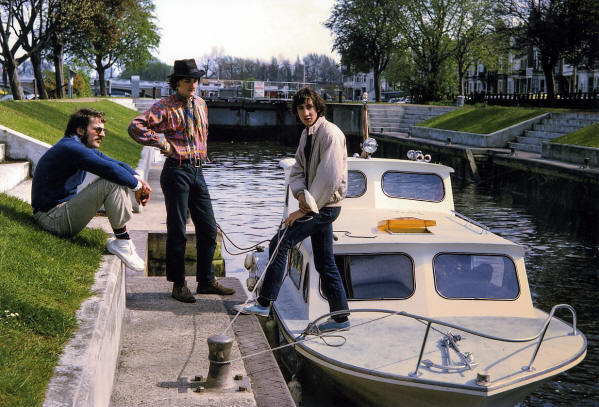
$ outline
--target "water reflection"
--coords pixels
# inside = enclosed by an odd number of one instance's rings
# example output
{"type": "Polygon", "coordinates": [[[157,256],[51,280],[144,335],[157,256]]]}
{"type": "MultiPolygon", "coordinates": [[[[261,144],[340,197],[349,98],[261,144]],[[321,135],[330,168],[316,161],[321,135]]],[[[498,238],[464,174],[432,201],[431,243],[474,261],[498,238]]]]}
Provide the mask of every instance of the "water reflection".
{"type": "MultiPolygon", "coordinates": [[[[525,203],[514,203],[510,197],[496,195],[482,184],[454,187],[454,200],[458,211],[490,227],[492,231],[523,246],[526,253],[526,263],[534,305],[548,312],[556,303],[568,303],[576,309],[580,328],[589,340],[587,357],[581,364],[541,387],[519,405],[522,407],[599,406],[599,385],[596,378],[599,373],[599,357],[595,349],[599,344],[599,316],[596,297],[599,286],[598,236],[588,235],[562,228],[562,218],[556,217],[551,222],[543,221],[534,208],[528,208],[525,203]]],[[[295,148],[260,142],[256,143],[210,143],[210,156],[214,164],[205,168],[204,173],[210,189],[217,221],[232,239],[241,246],[246,247],[273,236],[281,219],[284,196],[283,170],[277,164],[282,158],[293,155],[295,148]]],[[[349,406],[351,402],[341,398],[328,388],[321,392],[322,382],[313,388],[304,386],[304,406],[349,406]]],[[[225,255],[228,275],[239,277],[244,282],[243,257],[225,255]]],[[[564,223],[572,224],[572,219],[567,219],[564,223]]],[[[559,315],[565,319],[569,319],[568,315],[559,315]]]]}

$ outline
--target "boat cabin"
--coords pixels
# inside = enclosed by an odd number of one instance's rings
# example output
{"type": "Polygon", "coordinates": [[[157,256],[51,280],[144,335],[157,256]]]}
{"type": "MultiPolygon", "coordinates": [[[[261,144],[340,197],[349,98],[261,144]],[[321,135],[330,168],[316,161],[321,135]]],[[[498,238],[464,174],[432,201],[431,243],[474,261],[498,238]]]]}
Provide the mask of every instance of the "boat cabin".
{"type": "MultiPolygon", "coordinates": [[[[494,234],[483,226],[455,212],[450,176],[453,170],[443,165],[408,160],[348,158],[348,193],[342,204],[341,214],[333,224],[335,257],[344,282],[350,308],[383,308],[409,312],[431,317],[492,316],[533,317],[534,313],[526,275],[522,247],[494,234]]],[[[330,311],[317,273],[314,269],[310,238],[289,251],[287,264],[288,274],[276,305],[277,311],[292,319],[312,320],[330,311]]],[[[287,186],[284,216],[298,208],[298,204],[287,186]]],[[[288,182],[289,169],[294,164],[294,159],[286,159],[281,162],[288,182]]]]}

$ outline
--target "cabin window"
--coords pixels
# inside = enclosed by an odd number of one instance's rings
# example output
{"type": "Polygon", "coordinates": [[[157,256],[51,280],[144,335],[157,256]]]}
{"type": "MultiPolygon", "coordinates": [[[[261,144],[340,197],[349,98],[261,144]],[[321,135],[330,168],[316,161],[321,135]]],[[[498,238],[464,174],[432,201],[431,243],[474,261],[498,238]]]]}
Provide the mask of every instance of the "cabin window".
{"type": "Polygon", "coordinates": [[[304,302],[308,303],[309,291],[309,278],[310,272],[309,270],[310,264],[306,264],[306,269],[304,275],[305,275],[303,283],[303,296],[304,302]]]}
{"type": "Polygon", "coordinates": [[[353,300],[396,299],[403,299],[411,296],[414,291],[414,269],[412,259],[404,254],[379,254],[375,255],[343,255],[335,256],[338,267],[340,271],[348,299],[353,300]]]}
{"type": "Polygon", "coordinates": [[[509,257],[500,255],[470,254],[438,254],[434,260],[434,272],[436,289],[442,297],[454,299],[477,299],[510,300],[516,299],[519,294],[519,286],[514,263],[509,257]]]}
{"type": "Polygon", "coordinates": [[[384,193],[390,197],[435,202],[439,202],[444,199],[445,193],[443,181],[441,177],[435,174],[430,174],[414,173],[394,171],[388,171],[383,174],[382,181],[382,186],[384,193]]]}
{"type": "Polygon", "coordinates": [[[289,278],[293,281],[294,285],[299,289],[303,266],[303,257],[301,253],[298,249],[294,247],[288,251],[288,262],[287,262],[289,278]]]}
{"type": "Polygon", "coordinates": [[[353,198],[362,196],[366,190],[366,178],[364,174],[359,171],[352,170],[348,172],[348,183],[346,197],[349,198],[353,198]]]}

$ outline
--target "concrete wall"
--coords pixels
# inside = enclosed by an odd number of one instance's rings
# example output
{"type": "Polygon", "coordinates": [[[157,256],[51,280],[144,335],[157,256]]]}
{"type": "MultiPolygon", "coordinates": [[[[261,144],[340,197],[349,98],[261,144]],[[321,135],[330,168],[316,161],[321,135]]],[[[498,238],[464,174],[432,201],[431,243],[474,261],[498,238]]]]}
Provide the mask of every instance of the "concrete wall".
{"type": "Polygon", "coordinates": [[[4,126],[0,125],[0,142],[6,144],[6,156],[12,160],[25,160],[31,162],[30,175],[32,175],[38,162],[41,157],[52,145],[38,140],[4,126]]]}
{"type": "Polygon", "coordinates": [[[599,148],[584,147],[550,142],[548,141],[542,143],[542,149],[541,156],[544,158],[573,163],[576,164],[585,165],[584,161],[585,157],[589,159],[589,165],[595,167],[599,167],[599,148]]]}
{"type": "Polygon", "coordinates": [[[547,113],[490,134],[480,134],[415,126],[411,128],[411,136],[446,142],[449,137],[453,143],[461,144],[484,148],[505,148],[508,142],[523,134],[525,130],[532,129],[535,124],[539,123],[545,118],[549,116],[547,113]]]}
{"type": "Polygon", "coordinates": [[[358,104],[339,104],[331,103],[327,105],[327,119],[335,124],[347,135],[362,135],[362,124],[363,122],[362,105],[358,104]]]}
{"type": "Polygon", "coordinates": [[[120,260],[115,256],[105,256],[103,263],[95,276],[95,282],[92,288],[94,295],[83,302],[77,314],[79,325],[77,332],[64,349],[46,392],[44,407],[72,406],[77,407],[103,407],[109,405],[120,348],[122,322],[126,304],[125,297],[125,271],[120,260]]]}

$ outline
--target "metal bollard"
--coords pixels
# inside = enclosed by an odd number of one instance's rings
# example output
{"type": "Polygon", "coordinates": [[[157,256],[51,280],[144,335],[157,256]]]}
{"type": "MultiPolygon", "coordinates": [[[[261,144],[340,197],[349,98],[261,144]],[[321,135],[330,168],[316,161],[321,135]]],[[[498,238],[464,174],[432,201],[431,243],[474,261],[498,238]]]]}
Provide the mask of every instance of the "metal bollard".
{"type": "Polygon", "coordinates": [[[205,386],[207,388],[228,389],[236,387],[231,370],[230,355],[233,339],[226,335],[215,335],[208,338],[209,358],[210,363],[208,375],[205,386]]]}

